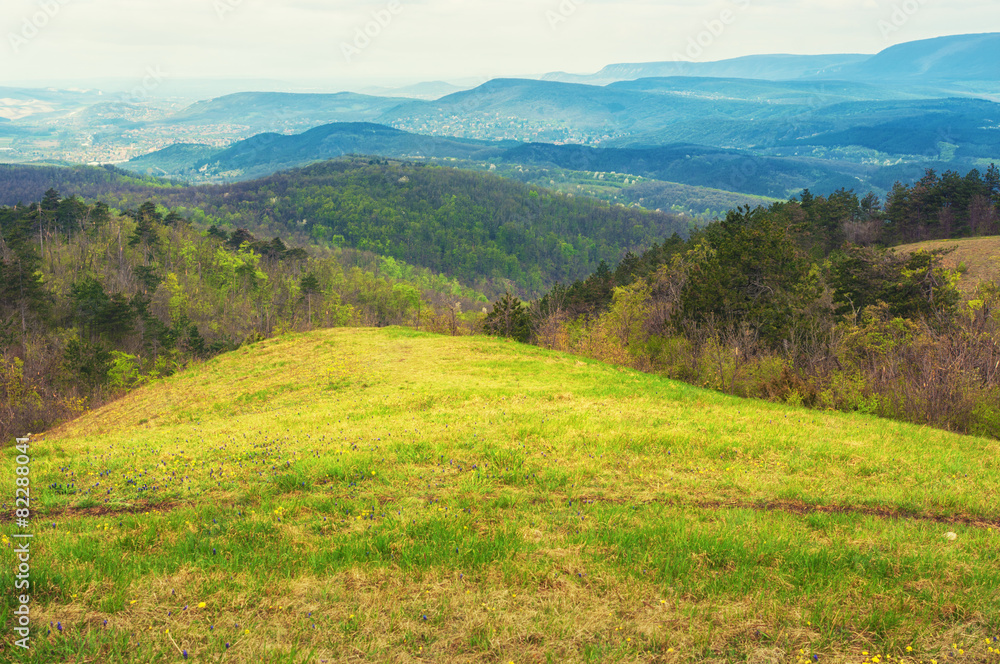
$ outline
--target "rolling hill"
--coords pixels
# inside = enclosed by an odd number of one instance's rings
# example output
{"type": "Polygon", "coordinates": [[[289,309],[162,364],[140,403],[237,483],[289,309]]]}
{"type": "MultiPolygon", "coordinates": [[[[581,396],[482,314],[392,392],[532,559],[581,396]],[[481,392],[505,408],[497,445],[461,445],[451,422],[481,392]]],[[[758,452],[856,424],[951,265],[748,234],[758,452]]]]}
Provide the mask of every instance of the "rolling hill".
{"type": "Polygon", "coordinates": [[[501,78],[470,90],[450,95],[435,102],[406,103],[387,112],[379,121],[416,133],[473,135],[483,138],[509,138],[525,142],[570,143],[604,147],[646,148],[677,143],[691,143],[725,149],[768,149],[791,145],[799,146],[801,156],[883,165],[906,155],[928,159],[927,147],[942,141],[951,142],[966,150],[958,158],[1000,155],[1000,104],[986,100],[965,98],[927,99],[906,91],[877,95],[872,85],[829,82],[724,81],[707,79],[658,78],[601,86],[501,78]],[[929,128],[940,140],[929,143],[902,130],[910,122],[929,128]],[[857,131],[872,133],[874,138],[859,140],[857,131]],[[858,148],[880,152],[859,152],[858,148]],[[467,129],[456,132],[458,124],[467,129]]]}
{"type": "Polygon", "coordinates": [[[746,194],[783,198],[807,188],[827,193],[840,188],[874,190],[883,195],[897,179],[910,182],[928,168],[970,169],[1000,158],[1000,103],[970,99],[864,99],[866,86],[703,79],[646,79],[602,88],[580,85],[503,79],[440,100],[432,113],[425,102],[393,110],[405,114],[385,121],[426,130],[424,134],[368,123],[335,123],[293,135],[261,134],[218,150],[173,147],[132,160],[127,167],[138,172],[212,181],[249,179],[320,160],[352,154],[424,159],[455,159],[478,162],[502,161],[527,165],[549,164],[574,170],[611,171],[746,194]],[[474,123],[480,117],[491,140],[455,138],[434,124],[459,115],[474,123]],[[524,126],[510,135],[551,135],[550,142],[497,141],[509,131],[495,124],[498,117],[518,117],[524,126]],[[597,136],[610,126],[618,129],[597,147],[555,142],[556,135],[597,136]],[[723,99],[727,85],[734,89],[723,99]]]}
{"type": "Polygon", "coordinates": [[[594,148],[583,146],[540,144],[528,144],[506,151],[503,156],[504,160],[514,163],[547,164],[577,170],[609,171],[634,174],[665,181],[775,198],[787,198],[798,193],[804,188],[833,191],[842,187],[855,188],[863,186],[865,177],[870,169],[845,163],[834,164],[817,160],[762,157],[746,151],[720,149],[688,144],[672,145],[648,148],[594,148]]]}
{"type": "Polygon", "coordinates": [[[0,120],[19,120],[27,118],[35,119],[61,115],[83,109],[92,104],[106,101],[97,90],[84,91],[74,90],[57,90],[45,88],[10,87],[0,86],[0,120]]]}
{"type": "Polygon", "coordinates": [[[773,157],[762,157],[746,151],[720,149],[687,144],[647,148],[591,148],[586,146],[486,141],[419,135],[369,123],[338,123],[319,127],[297,135],[260,134],[223,150],[187,145],[175,146],[132,160],[126,166],[129,170],[150,175],[170,175],[200,181],[238,181],[266,176],[279,171],[350,154],[425,160],[438,159],[556,167],[580,171],[613,171],[689,185],[774,197],[788,197],[807,187],[822,190],[857,186],[871,169],[849,164],[773,157]]]}
{"type": "MultiPolygon", "coordinates": [[[[1000,159],[1000,75],[994,54],[1000,43],[1000,33],[921,40],[893,46],[876,55],[754,56],[715,63],[654,63],[608,66],[598,78],[549,76],[546,80],[497,79],[432,100],[347,93],[327,94],[245,92],[201,101],[180,109],[166,103],[114,101],[91,92],[0,89],[0,118],[0,157],[16,162],[118,163],[140,150],[150,150],[129,165],[138,172],[212,182],[236,181],[347,154],[367,154],[380,157],[453,159],[472,162],[612,171],[755,196],[785,197],[805,188],[824,194],[842,187],[884,195],[896,181],[911,182],[927,169],[971,170],[1000,159]],[[581,145],[626,151],[593,153],[576,149],[581,145]],[[676,146],[684,146],[684,161],[675,158],[676,146]]],[[[431,82],[404,93],[430,97],[455,88],[431,82]]]]}
{"type": "Polygon", "coordinates": [[[611,83],[604,87],[611,90],[631,90],[657,94],[702,97],[718,101],[737,100],[771,104],[807,104],[813,106],[852,101],[872,101],[923,98],[918,94],[873,84],[843,81],[775,81],[745,78],[697,77],[674,76],[670,77],[648,77],[611,83]]]}
{"type": "Polygon", "coordinates": [[[238,142],[226,149],[218,150],[207,148],[200,150],[192,146],[179,147],[175,146],[129,161],[127,168],[152,174],[159,172],[167,174],[206,179],[222,176],[231,181],[266,176],[278,171],[348,155],[368,155],[417,159],[442,159],[487,160],[499,156],[503,149],[494,142],[417,135],[374,123],[335,123],[318,127],[296,135],[266,133],[238,142]]]}
{"type": "MultiPolygon", "coordinates": [[[[998,443],[854,415],[820,413],[731,398],[664,379],[494,339],[441,337],[397,328],[329,330],[272,339],[215,358],[183,373],[160,380],[2,456],[0,471],[14,477],[16,451],[30,457],[32,493],[32,649],[17,658],[31,664],[65,660],[77,653],[120,664],[159,661],[299,662],[328,661],[758,661],[762,662],[991,661],[1000,626],[995,561],[1000,552],[998,443]]],[[[0,606],[0,620],[9,625],[16,604],[11,593],[0,606]]],[[[18,530],[7,520],[0,529],[5,547],[18,530]]]]}

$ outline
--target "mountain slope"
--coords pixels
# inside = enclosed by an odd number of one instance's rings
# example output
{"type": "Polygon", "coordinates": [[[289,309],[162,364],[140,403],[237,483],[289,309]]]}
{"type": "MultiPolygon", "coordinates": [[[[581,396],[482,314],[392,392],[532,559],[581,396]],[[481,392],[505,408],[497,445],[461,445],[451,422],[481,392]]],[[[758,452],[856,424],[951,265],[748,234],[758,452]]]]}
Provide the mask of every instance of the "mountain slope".
{"type": "Polygon", "coordinates": [[[1000,236],[993,236],[948,240],[934,240],[893,247],[893,251],[910,253],[921,250],[951,250],[943,259],[943,263],[948,269],[960,271],[958,287],[965,296],[972,298],[979,284],[986,282],[1000,283],[1000,236]]]}
{"type": "Polygon", "coordinates": [[[776,141],[777,145],[793,144],[815,146],[859,146],[890,155],[917,155],[937,159],[946,151],[945,161],[954,158],[970,164],[976,159],[1000,159],[1000,103],[974,99],[945,99],[908,102],[856,102],[834,105],[817,111],[812,122],[812,128],[825,127],[825,131],[806,132],[790,141],[776,141]]]}
{"type": "Polygon", "coordinates": [[[504,160],[515,163],[548,164],[570,169],[627,173],[667,181],[785,199],[805,188],[817,188],[822,191],[857,186],[859,176],[867,175],[867,168],[842,164],[840,169],[816,160],[764,157],[741,151],[720,149],[697,145],[680,144],[647,148],[593,148],[582,146],[561,146],[545,144],[529,144],[506,151],[504,160]]]}
{"type": "Polygon", "coordinates": [[[409,131],[428,134],[454,134],[458,117],[470,130],[467,135],[492,138],[511,138],[525,142],[571,142],[616,147],[692,143],[727,148],[749,148],[773,146],[787,140],[910,118],[930,110],[943,113],[938,119],[942,127],[957,123],[959,117],[984,127],[996,125],[995,104],[977,99],[929,99],[907,92],[891,91],[879,95],[877,86],[830,81],[780,83],[742,80],[723,83],[709,79],[659,78],[600,86],[500,78],[468,91],[450,95],[435,102],[398,106],[384,115],[381,121],[409,131]]]}
{"type": "Polygon", "coordinates": [[[955,35],[903,43],[888,48],[864,61],[845,66],[826,73],[827,76],[843,77],[854,80],[877,80],[891,84],[896,82],[917,81],[924,83],[935,81],[1000,81],[1000,32],[968,35],[955,35]]]}
{"type": "Polygon", "coordinates": [[[218,148],[196,143],[178,143],[156,151],[133,159],[123,165],[126,169],[136,172],[157,176],[168,176],[187,175],[218,152],[218,148]]]}
{"type": "Polygon", "coordinates": [[[744,78],[698,77],[675,76],[671,77],[655,77],[615,82],[604,87],[611,90],[627,90],[658,94],[704,97],[719,101],[738,100],[774,104],[806,104],[813,106],[850,101],[868,101],[923,98],[914,93],[902,91],[875,84],[835,80],[777,81],[744,78]]]}

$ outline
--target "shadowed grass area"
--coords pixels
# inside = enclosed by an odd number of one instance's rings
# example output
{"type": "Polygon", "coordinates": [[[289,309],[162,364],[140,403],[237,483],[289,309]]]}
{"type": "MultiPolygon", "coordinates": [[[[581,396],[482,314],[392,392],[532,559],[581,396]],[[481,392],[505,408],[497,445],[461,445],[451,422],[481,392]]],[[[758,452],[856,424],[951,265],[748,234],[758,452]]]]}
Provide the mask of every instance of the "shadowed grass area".
{"type": "MultiPolygon", "coordinates": [[[[220,357],[148,387],[31,442],[33,646],[26,654],[4,645],[20,661],[174,662],[234,662],[447,661],[451,662],[824,661],[1000,662],[1000,508],[999,443],[871,418],[741,400],[643,374],[496,339],[443,337],[392,328],[332,330],[273,339],[220,357]]],[[[14,453],[11,449],[0,466],[13,491],[14,453]]],[[[0,616],[10,626],[16,601],[8,592],[0,616]]],[[[8,564],[0,583],[12,587],[8,564]]],[[[21,531],[6,522],[5,537],[21,531]]]]}

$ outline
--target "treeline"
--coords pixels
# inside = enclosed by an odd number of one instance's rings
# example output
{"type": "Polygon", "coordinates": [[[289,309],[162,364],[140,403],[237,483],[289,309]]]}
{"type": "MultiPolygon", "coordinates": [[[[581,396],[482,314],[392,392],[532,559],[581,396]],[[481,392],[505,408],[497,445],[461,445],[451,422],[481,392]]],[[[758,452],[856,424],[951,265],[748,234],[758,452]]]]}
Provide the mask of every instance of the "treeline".
{"type": "Polygon", "coordinates": [[[963,176],[953,171],[946,171],[940,175],[929,169],[924,177],[911,186],[897,183],[888,196],[883,217],[885,229],[878,239],[884,244],[903,243],[937,239],[1000,234],[1000,170],[992,163],[984,175],[975,169],[963,176]]]}
{"type": "Polygon", "coordinates": [[[0,208],[0,440],[38,431],[154,378],[167,375],[194,361],[285,331],[354,324],[374,326],[404,324],[455,333],[485,302],[485,298],[440,275],[365,252],[333,249],[311,255],[279,238],[259,239],[245,229],[196,231],[182,215],[147,202],[117,214],[103,203],[88,205],[76,197],[63,198],[51,189],[40,202],[0,208]]]}
{"type": "Polygon", "coordinates": [[[1000,436],[1000,291],[995,281],[981,284],[972,300],[962,299],[956,287],[958,275],[942,267],[942,251],[899,253],[876,243],[942,235],[942,209],[953,215],[949,238],[998,228],[983,224],[998,213],[994,167],[983,178],[974,172],[963,178],[930,173],[914,187],[898,186],[884,209],[872,194],[863,198],[842,190],[828,197],[805,195],[800,199],[758,208],[742,207],[685,240],[677,235],[639,255],[629,255],[613,271],[604,264],[587,279],[557,287],[528,306],[509,296],[497,301],[483,324],[486,331],[619,363],[734,394],[831,409],[864,412],[981,435],[1000,436]],[[898,206],[906,204],[913,214],[903,215],[898,206]],[[990,210],[982,210],[987,195],[990,210]]]}
{"type": "Polygon", "coordinates": [[[845,244],[889,246],[935,239],[954,239],[1000,233],[1000,170],[993,164],[983,173],[974,169],[963,176],[953,170],[939,174],[933,170],[927,170],[924,176],[912,185],[896,182],[883,204],[872,192],[860,199],[851,191],[842,189],[827,196],[814,196],[807,190],[790,204],[781,204],[776,207],[797,225],[797,240],[808,247],[814,257],[822,258],[845,244]]]}
{"type": "Polygon", "coordinates": [[[134,208],[148,199],[181,212],[199,227],[215,225],[230,231],[243,227],[260,236],[279,235],[292,242],[329,247],[349,247],[378,254],[449,275],[488,295],[513,290],[525,296],[538,296],[554,284],[584,278],[603,261],[617,263],[627,251],[641,251],[660,237],[688,233],[688,221],[677,215],[658,213],[556,194],[491,175],[442,167],[376,159],[341,159],[281,173],[259,180],[222,186],[138,188],[118,171],[99,178],[79,193],[88,198],[99,196],[113,208],[134,208]]]}

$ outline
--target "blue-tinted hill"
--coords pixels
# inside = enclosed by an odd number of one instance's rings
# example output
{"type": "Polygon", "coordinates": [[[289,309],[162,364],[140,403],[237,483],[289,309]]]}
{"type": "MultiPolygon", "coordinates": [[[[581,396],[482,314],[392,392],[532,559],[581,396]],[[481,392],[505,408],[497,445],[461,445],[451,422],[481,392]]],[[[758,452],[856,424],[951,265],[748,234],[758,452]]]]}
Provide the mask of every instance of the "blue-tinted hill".
{"type": "Polygon", "coordinates": [[[211,178],[217,176],[229,180],[244,180],[311,163],[349,155],[364,155],[407,158],[416,160],[439,159],[483,160],[498,157],[502,152],[501,146],[494,142],[417,135],[374,123],[331,123],[294,135],[265,133],[240,141],[226,149],[216,150],[202,146],[173,146],[129,162],[130,169],[149,174],[169,174],[177,176],[211,178]]]}
{"type": "Polygon", "coordinates": [[[935,81],[1000,81],[1000,33],[948,36],[899,44],[888,48],[865,60],[830,71],[826,75],[853,80],[880,81],[890,84],[917,81],[924,83],[935,81]]]}

